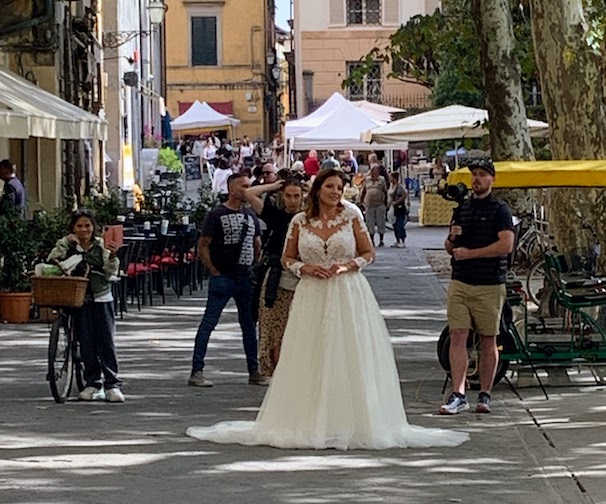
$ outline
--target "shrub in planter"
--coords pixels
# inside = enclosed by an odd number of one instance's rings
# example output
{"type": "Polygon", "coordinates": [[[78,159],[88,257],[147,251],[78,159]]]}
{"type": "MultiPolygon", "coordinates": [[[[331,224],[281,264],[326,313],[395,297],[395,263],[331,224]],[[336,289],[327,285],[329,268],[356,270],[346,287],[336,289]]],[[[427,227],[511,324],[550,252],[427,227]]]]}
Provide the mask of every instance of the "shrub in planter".
{"type": "Polygon", "coordinates": [[[24,221],[15,211],[0,215],[0,292],[28,292],[32,287],[27,273],[33,270],[38,254],[40,241],[28,222],[24,221]]]}
{"type": "Polygon", "coordinates": [[[176,173],[179,174],[183,172],[183,164],[180,159],[176,151],[169,147],[166,147],[159,150],[158,153],[157,166],[166,166],[168,172],[176,173]]]}

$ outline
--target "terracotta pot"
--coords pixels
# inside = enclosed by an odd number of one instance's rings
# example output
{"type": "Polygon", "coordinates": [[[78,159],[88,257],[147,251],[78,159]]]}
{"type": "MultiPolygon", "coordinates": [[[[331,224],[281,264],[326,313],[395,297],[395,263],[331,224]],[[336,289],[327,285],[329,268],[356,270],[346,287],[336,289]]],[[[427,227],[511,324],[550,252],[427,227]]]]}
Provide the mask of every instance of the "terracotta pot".
{"type": "Polygon", "coordinates": [[[27,323],[29,319],[32,296],[30,292],[25,293],[0,293],[0,320],[10,323],[27,323]]]}

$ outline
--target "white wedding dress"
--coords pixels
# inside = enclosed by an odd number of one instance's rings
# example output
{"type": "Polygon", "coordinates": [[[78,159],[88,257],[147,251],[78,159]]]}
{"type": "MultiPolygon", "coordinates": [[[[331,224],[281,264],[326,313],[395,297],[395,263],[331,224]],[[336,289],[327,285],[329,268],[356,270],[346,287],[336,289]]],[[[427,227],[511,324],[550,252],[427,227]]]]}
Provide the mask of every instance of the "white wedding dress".
{"type": "MultiPolygon", "coordinates": [[[[283,340],[279,362],[260,410],[255,421],[222,422],[210,427],[190,427],[187,431],[188,436],[219,443],[237,443],[247,445],[268,445],[280,448],[323,449],[383,449],[399,447],[457,446],[470,438],[466,433],[408,425],[401,394],[400,384],[389,334],[378,304],[368,282],[361,272],[340,274],[327,280],[304,275],[297,286],[283,340]]],[[[329,267],[336,263],[345,263],[357,257],[353,223],[357,218],[362,229],[366,229],[356,210],[347,208],[329,226],[335,230],[326,241],[314,232],[322,222],[307,224],[304,214],[297,214],[291,224],[287,240],[292,240],[294,226],[298,226],[298,249],[301,262],[329,267]]]]}

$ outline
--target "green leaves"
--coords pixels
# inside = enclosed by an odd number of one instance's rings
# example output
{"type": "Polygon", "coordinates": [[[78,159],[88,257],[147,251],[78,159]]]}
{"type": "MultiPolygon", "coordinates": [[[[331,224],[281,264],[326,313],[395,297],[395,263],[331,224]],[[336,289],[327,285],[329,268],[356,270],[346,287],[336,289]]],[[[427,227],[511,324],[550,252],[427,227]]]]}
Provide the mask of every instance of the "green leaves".
{"type": "MultiPolygon", "coordinates": [[[[443,9],[432,14],[415,16],[391,35],[387,43],[374,48],[360,60],[361,64],[342,84],[343,88],[362,81],[376,61],[392,65],[388,77],[407,82],[416,82],[432,90],[432,100],[435,106],[444,106],[456,103],[469,106],[484,107],[482,71],[480,64],[480,39],[474,25],[471,13],[471,3],[467,0],[449,0],[442,3],[443,9]]],[[[511,8],[517,42],[516,53],[522,67],[522,80],[526,96],[530,96],[532,85],[539,81],[532,43],[532,36],[528,6],[524,7],[518,0],[511,0],[511,8]]]]}
{"type": "Polygon", "coordinates": [[[38,246],[37,234],[32,232],[28,223],[19,216],[15,211],[0,215],[0,292],[28,292],[31,286],[27,273],[32,269],[37,256],[38,246]]]}

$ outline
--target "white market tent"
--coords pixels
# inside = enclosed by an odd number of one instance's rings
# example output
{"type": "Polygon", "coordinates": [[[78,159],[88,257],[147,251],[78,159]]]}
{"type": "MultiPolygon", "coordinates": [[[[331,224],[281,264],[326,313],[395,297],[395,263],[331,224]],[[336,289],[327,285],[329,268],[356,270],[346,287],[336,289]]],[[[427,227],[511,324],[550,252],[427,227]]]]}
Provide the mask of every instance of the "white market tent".
{"type": "MultiPolygon", "coordinates": [[[[373,146],[360,140],[361,134],[371,128],[381,126],[384,122],[376,120],[365,114],[362,110],[345,99],[342,104],[327,118],[317,127],[295,137],[291,141],[293,150],[325,149],[344,150],[374,150],[373,146]]],[[[402,148],[402,142],[392,146],[382,146],[386,149],[397,149],[402,148]]]]}
{"type": "Polygon", "coordinates": [[[301,135],[320,125],[342,104],[347,101],[340,93],[335,92],[322,106],[310,114],[300,119],[285,122],[285,140],[301,135]]]}
{"type": "Polygon", "coordinates": [[[27,139],[31,137],[54,139],[75,140],[107,140],[108,126],[107,121],[68,102],[40,88],[29,81],[6,69],[0,67],[0,137],[4,138],[27,139]]]}
{"type": "Polygon", "coordinates": [[[392,114],[407,112],[403,109],[384,105],[364,100],[350,102],[355,106],[364,111],[364,113],[372,118],[387,123],[392,121],[392,114]]]}
{"type": "MultiPolygon", "coordinates": [[[[487,110],[455,105],[446,107],[410,116],[373,129],[367,130],[362,136],[363,141],[381,144],[407,141],[411,142],[420,141],[471,138],[479,138],[490,133],[485,123],[489,120],[487,110]]],[[[546,137],[548,133],[548,124],[544,122],[528,119],[528,124],[531,137],[546,137]]]]}
{"type": "Polygon", "coordinates": [[[231,127],[239,125],[240,121],[218,112],[205,102],[201,103],[197,99],[186,112],[171,122],[171,127],[173,131],[220,128],[223,127],[231,127]]]}

